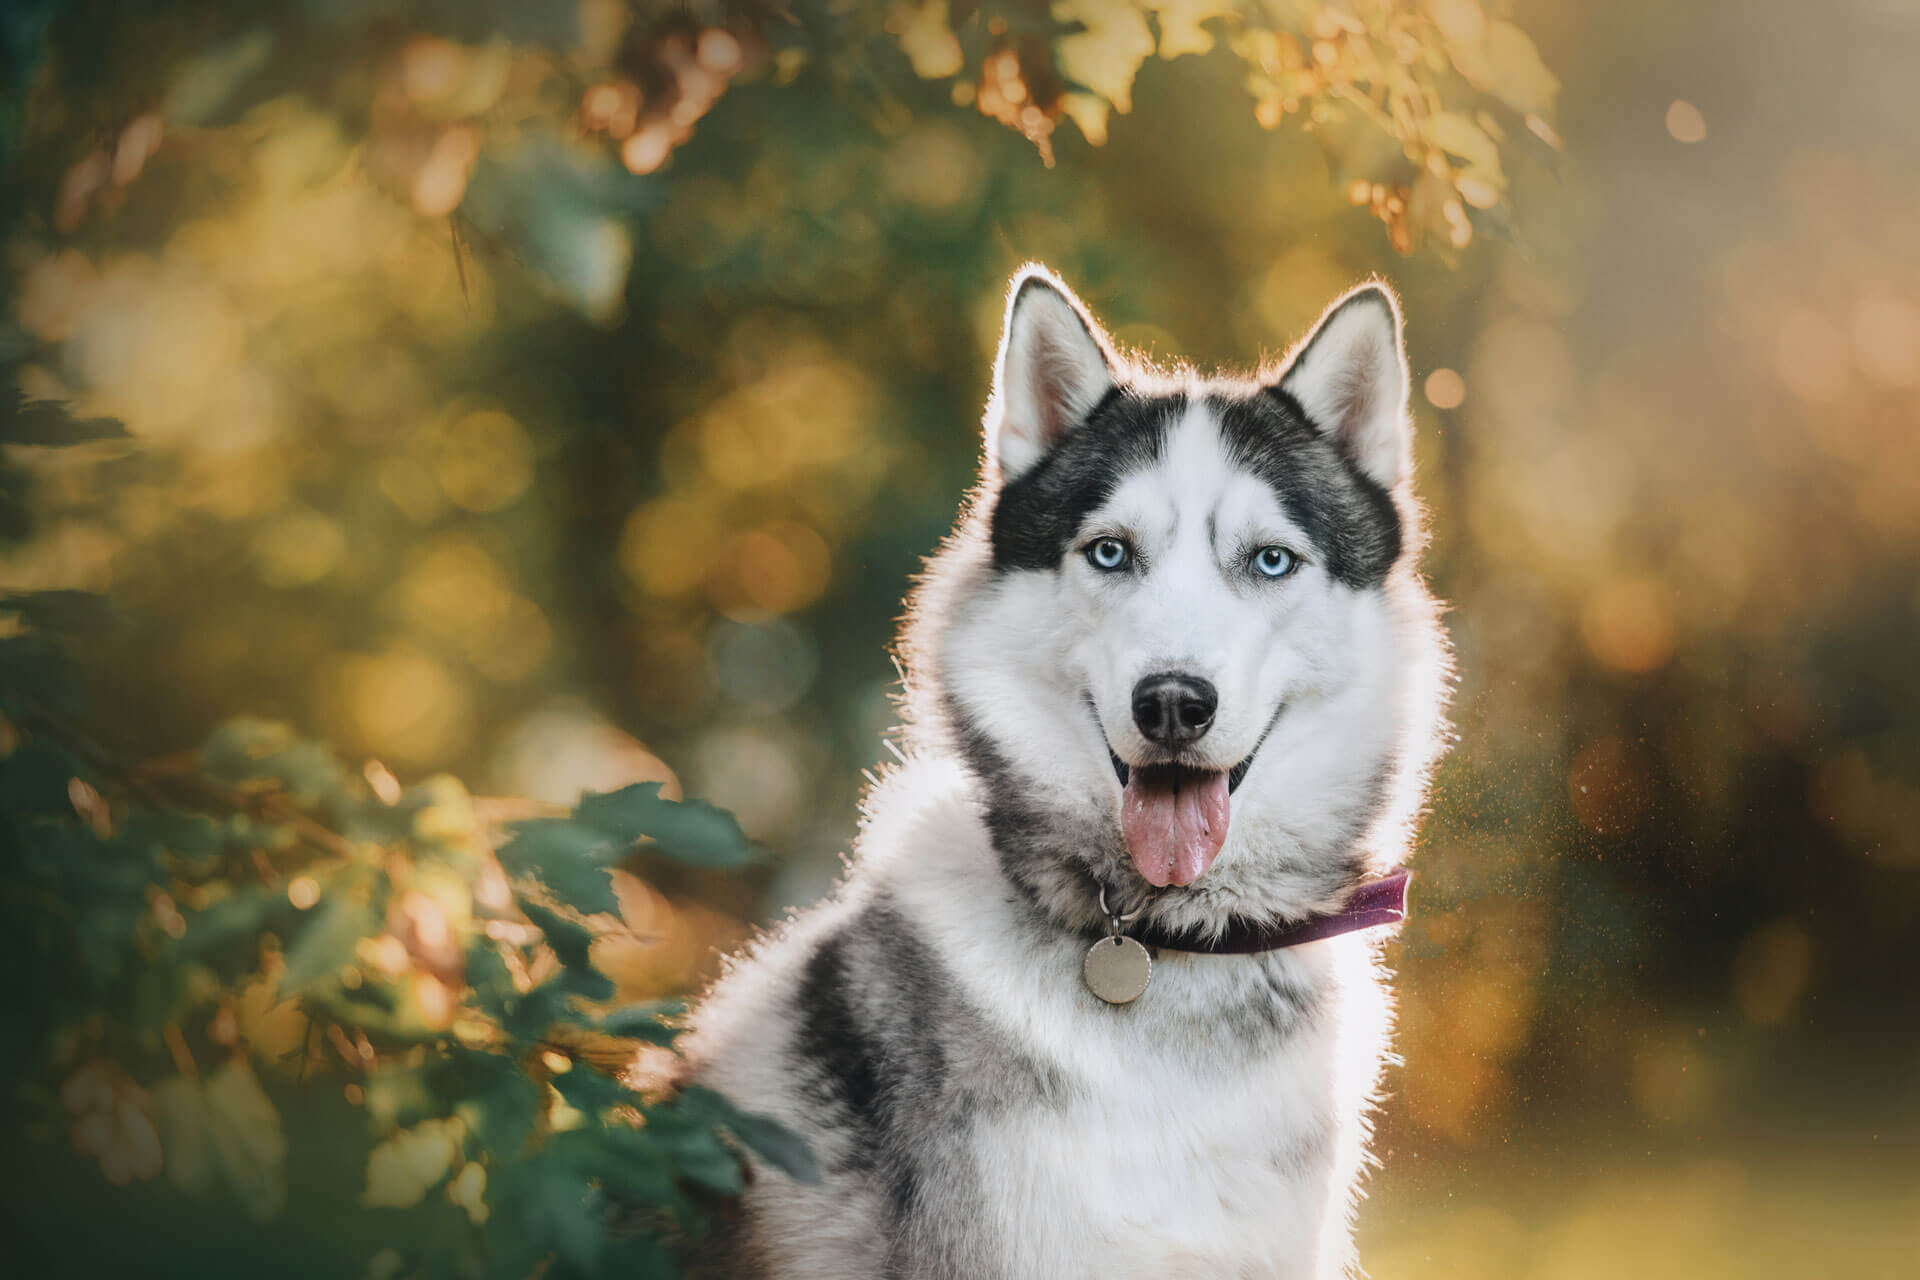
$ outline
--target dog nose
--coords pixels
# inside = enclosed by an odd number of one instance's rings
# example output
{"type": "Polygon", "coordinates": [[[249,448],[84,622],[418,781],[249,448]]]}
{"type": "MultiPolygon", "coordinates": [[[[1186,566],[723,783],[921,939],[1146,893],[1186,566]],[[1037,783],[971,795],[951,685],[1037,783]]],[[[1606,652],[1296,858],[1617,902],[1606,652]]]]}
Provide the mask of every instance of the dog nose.
{"type": "Polygon", "coordinates": [[[1132,710],[1135,723],[1144,737],[1163,748],[1178,749],[1201,738],[1212,725],[1218,702],[1216,688],[1206,679],[1182,675],[1157,675],[1144,678],[1135,687],[1132,698],[1132,710]]]}

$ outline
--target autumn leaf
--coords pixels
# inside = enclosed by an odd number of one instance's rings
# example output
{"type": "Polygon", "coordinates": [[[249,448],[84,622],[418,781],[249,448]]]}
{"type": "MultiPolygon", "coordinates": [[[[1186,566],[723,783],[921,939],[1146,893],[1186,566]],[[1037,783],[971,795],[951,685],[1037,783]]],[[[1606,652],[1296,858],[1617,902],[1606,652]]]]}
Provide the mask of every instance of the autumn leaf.
{"type": "Polygon", "coordinates": [[[221,1181],[238,1196],[257,1220],[278,1216],[286,1200],[285,1164],[287,1149],[279,1115],[246,1061],[233,1061],[203,1081],[178,1075],[155,1086],[153,1098],[168,1179],[182,1190],[203,1195],[221,1181]]]}
{"type": "Polygon", "coordinates": [[[426,1121],[392,1135],[373,1149],[369,1156],[362,1203],[376,1208],[406,1208],[416,1204],[446,1177],[459,1155],[466,1128],[460,1119],[452,1117],[426,1121]]]}
{"type": "Polygon", "coordinates": [[[1108,123],[1113,106],[1108,100],[1092,93],[1074,91],[1064,94],[1061,103],[1064,113],[1071,118],[1089,143],[1095,146],[1105,145],[1108,135],[1108,123]]]}
{"type": "Polygon", "coordinates": [[[175,1076],[160,1083],[153,1088],[154,1113],[161,1135],[166,1176],[173,1185],[191,1194],[206,1194],[216,1184],[219,1174],[219,1157],[212,1140],[212,1118],[203,1088],[197,1079],[175,1076]]]}
{"type": "Polygon", "coordinates": [[[890,26],[896,27],[897,37],[916,74],[925,79],[942,79],[958,74],[964,66],[964,52],[951,24],[947,0],[920,0],[920,3],[900,3],[892,9],[890,26]]]}
{"type": "Polygon", "coordinates": [[[1431,143],[1456,157],[1470,167],[1498,176],[1501,170],[1499,151],[1495,142],[1467,116],[1456,112],[1440,112],[1425,121],[1424,132],[1431,143]]]}
{"type": "Polygon", "coordinates": [[[1086,30],[1060,38],[1057,48],[1057,63],[1063,76],[1107,100],[1122,115],[1132,109],[1131,86],[1144,61],[1155,52],[1155,41],[1144,15],[1132,6],[1103,3],[1098,0],[1062,0],[1054,6],[1055,16],[1063,21],[1078,21],[1086,30]]]}
{"type": "Polygon", "coordinates": [[[1478,45],[1465,43],[1449,45],[1453,60],[1460,71],[1474,86],[1492,95],[1521,114],[1550,112],[1559,94],[1560,81],[1546,66],[1531,39],[1517,27],[1505,20],[1488,23],[1483,40],[1478,45]]]}
{"type": "Polygon", "coordinates": [[[1214,47],[1214,37],[1202,24],[1213,19],[1234,14],[1234,5],[1216,0],[1151,0],[1148,6],[1154,14],[1160,30],[1158,53],[1161,58],[1170,59],[1189,54],[1205,54],[1214,47]]]}

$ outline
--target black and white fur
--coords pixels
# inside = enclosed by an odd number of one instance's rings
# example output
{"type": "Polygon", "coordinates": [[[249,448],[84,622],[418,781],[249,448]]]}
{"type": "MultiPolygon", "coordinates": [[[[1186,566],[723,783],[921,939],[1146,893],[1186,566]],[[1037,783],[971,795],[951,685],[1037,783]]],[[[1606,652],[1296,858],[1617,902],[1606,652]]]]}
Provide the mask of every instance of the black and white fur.
{"type": "Polygon", "coordinates": [[[1435,606],[1417,571],[1423,533],[1410,482],[1410,425],[1399,307],[1387,288],[1367,283],[1339,299],[1287,360],[1246,380],[1153,370],[1123,359],[1074,295],[1042,268],[1014,278],[986,421],[983,477],[956,530],[926,567],[901,637],[908,723],[904,760],[872,789],[851,870],[840,890],[738,959],[696,1012],[683,1043],[692,1077],[784,1122],[810,1141],[825,1176],[806,1186],[757,1164],[737,1220],[721,1232],[715,1274],[779,1278],[1342,1277],[1355,1266],[1350,1227],[1391,1017],[1376,936],[1352,934],[1253,957],[1160,953],[1149,990],[1133,1005],[1106,1006],[1082,985],[1082,956],[1103,928],[1096,897],[1177,931],[1332,910],[1357,881],[1402,861],[1436,752],[1449,661],[1435,606]],[[1187,762],[1237,774],[1227,838],[1208,874],[1185,888],[1154,889],[1133,868],[1119,831],[1120,772],[1160,758],[1129,717],[1129,692],[1143,674],[1173,669],[1201,674],[1219,690],[1218,717],[1187,762]],[[1102,575],[1082,554],[1092,539],[1111,533],[1138,550],[1132,573],[1102,575]],[[1298,554],[1299,568],[1279,581],[1249,574],[1247,549],[1277,544],[1298,554]]]}

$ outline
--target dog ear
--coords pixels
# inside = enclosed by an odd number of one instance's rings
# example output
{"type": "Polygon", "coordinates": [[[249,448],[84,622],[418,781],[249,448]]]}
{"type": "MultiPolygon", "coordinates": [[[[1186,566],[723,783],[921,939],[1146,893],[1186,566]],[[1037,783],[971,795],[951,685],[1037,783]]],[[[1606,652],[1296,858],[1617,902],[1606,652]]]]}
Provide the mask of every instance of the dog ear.
{"type": "Polygon", "coordinates": [[[1409,376],[1404,352],[1400,309],[1391,291],[1377,282],[1355,288],[1331,305],[1281,373],[1275,389],[1293,397],[1318,429],[1333,438],[1355,465],[1385,488],[1392,489],[1410,470],[1411,429],[1407,406],[1409,376]]]}
{"type": "Polygon", "coordinates": [[[1071,291],[1045,268],[1029,264],[1012,279],[985,425],[987,454],[1008,482],[1025,473],[1093,410],[1116,384],[1115,361],[1107,338],[1071,291]]]}

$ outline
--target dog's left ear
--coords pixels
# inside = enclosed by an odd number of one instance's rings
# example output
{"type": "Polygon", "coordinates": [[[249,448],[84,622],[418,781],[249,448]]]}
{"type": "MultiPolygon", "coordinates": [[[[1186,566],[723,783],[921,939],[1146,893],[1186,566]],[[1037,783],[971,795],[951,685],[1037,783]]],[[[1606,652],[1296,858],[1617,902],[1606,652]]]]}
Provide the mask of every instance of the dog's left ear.
{"type": "Polygon", "coordinates": [[[1010,286],[1003,333],[994,371],[994,384],[985,419],[987,453],[1009,483],[1025,473],[1096,408],[1116,383],[1111,344],[1076,296],[1051,271],[1031,264],[1017,273],[1010,286]]]}
{"type": "Polygon", "coordinates": [[[1394,295],[1383,285],[1372,283],[1357,287],[1329,307],[1310,336],[1290,360],[1275,387],[1295,399],[1315,426],[1333,439],[1360,470],[1387,489],[1393,489],[1410,470],[1411,429],[1407,406],[1409,374],[1403,346],[1401,313],[1394,295]]]}

